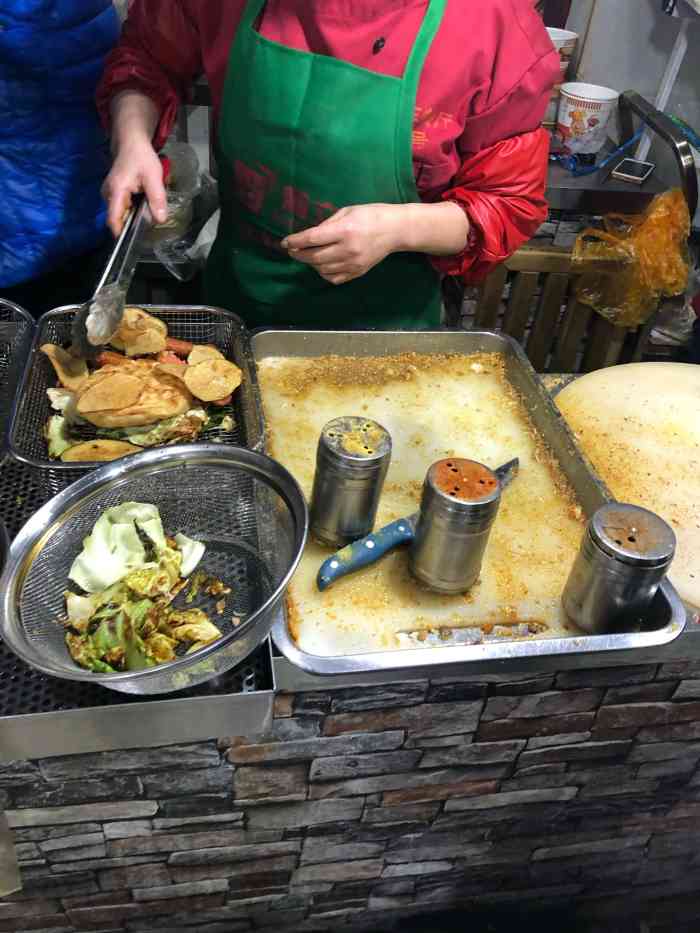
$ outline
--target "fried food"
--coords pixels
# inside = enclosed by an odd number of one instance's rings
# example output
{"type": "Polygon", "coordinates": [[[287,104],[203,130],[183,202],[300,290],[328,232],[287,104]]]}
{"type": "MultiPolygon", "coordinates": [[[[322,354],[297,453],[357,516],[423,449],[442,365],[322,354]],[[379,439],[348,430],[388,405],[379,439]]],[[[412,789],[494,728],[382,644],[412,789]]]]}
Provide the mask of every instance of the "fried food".
{"type": "Polygon", "coordinates": [[[154,370],[158,373],[163,373],[174,377],[184,382],[185,375],[187,370],[187,364],[183,361],[177,363],[173,362],[158,363],[154,370]]]}
{"type": "Polygon", "coordinates": [[[75,357],[59,346],[52,344],[43,344],[40,349],[49,359],[62,386],[73,391],[77,390],[85,383],[89,376],[87,365],[84,359],[75,357]]]}
{"type": "Polygon", "coordinates": [[[192,366],[208,359],[217,359],[224,360],[225,358],[221,352],[216,347],[209,345],[195,345],[192,349],[187,358],[188,365],[192,366]]]}
{"type": "Polygon", "coordinates": [[[83,417],[97,427],[116,428],[150,425],[185,413],[192,407],[193,399],[185,384],[174,376],[160,372],[152,372],[140,378],[140,393],[134,402],[118,409],[83,412],[83,417]]]}
{"type": "Polygon", "coordinates": [[[69,447],[61,456],[62,462],[105,462],[114,460],[126,455],[140,452],[142,448],[123,441],[103,439],[92,440],[69,447]]]}
{"type": "Polygon", "coordinates": [[[166,349],[181,357],[186,357],[192,350],[194,346],[193,342],[186,340],[170,337],[168,337],[166,341],[166,349]]]}
{"type": "Polygon", "coordinates": [[[47,344],[41,348],[50,360],[61,385],[47,390],[53,408],[60,415],[50,417],[44,428],[50,459],[64,458],[69,462],[107,460],[151,446],[196,439],[205,427],[217,431],[230,431],[233,425],[233,418],[223,411],[231,402],[233,391],[240,385],[242,372],[212,344],[196,345],[191,341],[167,336],[167,324],[138,307],[126,308],[121,327],[111,342],[116,349],[104,349],[90,362],[75,358],[59,346],[47,344]],[[85,421],[98,429],[96,441],[107,440],[108,446],[83,441],[85,421]],[[113,441],[124,445],[121,453],[113,441]]]}
{"type": "Polygon", "coordinates": [[[167,325],[162,321],[148,314],[140,308],[128,307],[124,312],[122,323],[110,342],[113,347],[124,352],[129,357],[158,353],[165,349],[167,337],[167,325]]]}
{"type": "Polygon", "coordinates": [[[142,393],[143,381],[139,376],[117,371],[103,374],[95,380],[91,376],[78,393],[77,400],[77,410],[81,415],[86,417],[97,412],[121,410],[137,403],[142,393]]]}
{"type": "Polygon", "coordinates": [[[234,364],[226,360],[209,359],[188,367],[185,376],[185,383],[192,394],[203,401],[208,402],[223,398],[230,394],[240,385],[242,376],[241,370],[234,364]]]}

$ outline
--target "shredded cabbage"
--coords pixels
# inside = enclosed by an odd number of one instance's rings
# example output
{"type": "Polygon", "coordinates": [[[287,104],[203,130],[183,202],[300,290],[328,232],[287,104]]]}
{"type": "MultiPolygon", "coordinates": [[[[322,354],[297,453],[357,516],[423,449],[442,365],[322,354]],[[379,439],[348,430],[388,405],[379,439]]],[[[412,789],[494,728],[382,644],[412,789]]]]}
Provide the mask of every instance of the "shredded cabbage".
{"type": "Polygon", "coordinates": [[[176,543],[182,555],[182,563],[180,572],[183,577],[187,577],[193,572],[200,562],[205,552],[205,545],[181,533],[177,533],[175,536],[176,543]]]}
{"type": "Polygon", "coordinates": [[[147,563],[149,556],[139,534],[139,530],[150,540],[157,551],[165,550],[166,545],[165,537],[158,509],[152,504],[129,502],[106,510],[96,522],[92,532],[83,542],[83,550],[74,561],[68,577],[89,594],[108,588],[134,570],[142,569],[147,563]]]}
{"type": "Polygon", "coordinates": [[[76,441],[70,438],[67,431],[68,424],[65,418],[60,415],[55,415],[49,418],[45,428],[45,436],[48,444],[49,456],[57,460],[66,450],[75,445],[76,441]]]}

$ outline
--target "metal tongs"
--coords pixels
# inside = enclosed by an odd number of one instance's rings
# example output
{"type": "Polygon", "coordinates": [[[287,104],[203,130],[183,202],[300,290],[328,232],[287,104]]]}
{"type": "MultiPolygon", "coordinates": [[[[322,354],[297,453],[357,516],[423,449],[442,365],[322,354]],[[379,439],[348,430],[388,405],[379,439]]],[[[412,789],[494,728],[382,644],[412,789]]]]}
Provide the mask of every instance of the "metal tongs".
{"type": "MultiPolygon", "coordinates": [[[[74,318],[71,331],[72,343],[71,351],[74,355],[85,359],[94,357],[111,339],[119,328],[123,317],[127,293],[137,265],[142,235],[153,222],[145,195],[141,192],[133,196],[131,206],[126,216],[123,228],[116,242],[100,280],[91,299],[80,307],[74,318]]],[[[170,161],[162,156],[163,180],[167,182],[170,172],[170,161]]]]}
{"type": "Polygon", "coordinates": [[[71,333],[73,354],[83,358],[93,358],[110,340],[119,328],[123,317],[127,293],[138,261],[138,248],[144,228],[150,224],[150,214],[144,194],[136,194],[133,199],[132,206],[127,215],[122,232],[117,240],[101,278],[91,299],[80,307],[74,318],[71,333]]]}

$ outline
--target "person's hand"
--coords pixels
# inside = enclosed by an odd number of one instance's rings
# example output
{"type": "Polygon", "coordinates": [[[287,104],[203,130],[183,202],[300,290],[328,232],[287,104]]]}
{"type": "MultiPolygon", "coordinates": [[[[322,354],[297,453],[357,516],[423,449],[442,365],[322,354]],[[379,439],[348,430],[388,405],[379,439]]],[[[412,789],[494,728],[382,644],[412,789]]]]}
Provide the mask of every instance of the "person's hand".
{"type": "Polygon", "coordinates": [[[286,237],[282,242],[282,247],[288,251],[291,258],[310,265],[325,279],[333,284],[342,284],[363,275],[389,255],[403,248],[402,228],[407,205],[377,204],[344,207],[317,226],[286,237]]]}
{"type": "Polygon", "coordinates": [[[151,212],[156,223],[163,223],[167,218],[167,200],[163,178],[163,167],[149,139],[145,138],[134,140],[120,146],[110,171],[102,187],[102,194],[108,206],[107,223],[114,235],[118,236],[122,230],[124,218],[131,203],[132,195],[142,190],[145,192],[151,212]]]}

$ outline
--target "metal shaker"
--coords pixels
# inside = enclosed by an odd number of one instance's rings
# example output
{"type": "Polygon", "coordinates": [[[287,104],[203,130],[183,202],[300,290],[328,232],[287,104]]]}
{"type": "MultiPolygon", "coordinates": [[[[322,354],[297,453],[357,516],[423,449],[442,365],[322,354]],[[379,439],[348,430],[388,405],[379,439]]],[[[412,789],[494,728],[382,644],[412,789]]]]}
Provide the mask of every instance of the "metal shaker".
{"type": "Polygon", "coordinates": [[[335,419],[326,424],[322,430],[317,449],[317,460],[310,509],[310,533],[320,543],[333,547],[342,547],[359,538],[366,536],[373,528],[380,496],[391,457],[391,439],[389,433],[374,420],[353,416],[343,416],[335,419]]]}
{"type": "Polygon", "coordinates": [[[317,576],[317,587],[323,591],[340,579],[374,563],[399,546],[409,545],[409,566],[416,578],[432,589],[446,594],[457,594],[467,591],[478,577],[490,529],[498,509],[501,492],[517,474],[520,462],[516,457],[493,471],[478,462],[456,458],[436,462],[429,470],[424,484],[421,511],[396,520],[381,529],[351,543],[322,563],[317,576]]]}
{"type": "Polygon", "coordinates": [[[675,554],[676,538],[672,528],[656,514],[641,507],[619,503],[609,503],[598,509],[589,522],[562,596],[563,608],[569,619],[587,633],[600,634],[619,629],[626,624],[633,625],[650,606],[675,554]]]}
{"type": "Polygon", "coordinates": [[[483,464],[470,460],[454,458],[439,461],[431,466],[424,481],[419,519],[416,528],[415,539],[409,553],[409,568],[414,577],[432,590],[447,594],[465,593],[478,579],[491,527],[497,515],[501,497],[501,484],[496,474],[483,464]]]}

